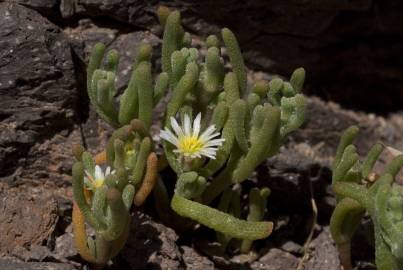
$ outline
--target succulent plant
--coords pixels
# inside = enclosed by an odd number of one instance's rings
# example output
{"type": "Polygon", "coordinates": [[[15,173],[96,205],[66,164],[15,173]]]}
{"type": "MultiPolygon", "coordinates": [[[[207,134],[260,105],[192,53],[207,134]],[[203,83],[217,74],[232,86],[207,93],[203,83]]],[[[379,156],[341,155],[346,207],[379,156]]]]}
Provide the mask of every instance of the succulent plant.
{"type": "Polygon", "coordinates": [[[119,100],[119,106],[115,106],[114,98],[117,94],[115,84],[116,73],[119,60],[119,56],[116,50],[110,50],[105,54],[105,44],[99,43],[94,47],[90,56],[89,63],[87,69],[87,90],[91,103],[99,115],[112,126],[116,128],[129,124],[132,119],[139,119],[144,125],[146,130],[149,130],[152,120],[152,113],[154,105],[160,100],[167,88],[168,84],[168,74],[164,72],[158,75],[154,84],[153,82],[151,64],[152,47],[148,44],[144,43],[139,48],[133,65],[131,77],[127,87],[124,91],[119,100]]]}
{"type": "Polygon", "coordinates": [[[157,168],[158,160],[156,155],[153,151],[153,146],[151,140],[144,132],[144,125],[140,120],[134,119],[130,124],[122,127],[114,132],[107,145],[107,150],[95,159],[80,146],[75,146],[74,151],[77,161],[73,167],[73,188],[75,204],[73,210],[73,218],[75,242],[78,251],[85,260],[101,266],[105,264],[118,253],[125,243],[130,229],[130,210],[132,205],[140,206],[151,192],[156,181],[158,172],[157,168]],[[85,222],[89,224],[95,232],[95,236],[87,236],[85,222]],[[101,166],[107,166],[104,174],[101,166]]]}
{"type": "Polygon", "coordinates": [[[73,168],[73,184],[75,204],[73,216],[75,236],[77,249],[84,259],[102,266],[123,247],[129,230],[131,204],[141,205],[154,187],[157,211],[162,219],[187,218],[204,225],[216,231],[218,239],[224,250],[232,238],[242,239],[241,252],[249,252],[253,240],[265,238],[272,232],[273,222],[263,221],[270,190],[265,187],[251,189],[249,193],[249,214],[242,220],[241,183],[250,177],[259,164],[276,153],[288,134],[303,124],[305,113],[305,99],[301,92],[305,77],[305,69],[299,68],[293,73],[289,83],[277,78],[269,82],[262,80],[249,87],[243,58],[236,37],[227,27],[222,30],[223,47],[218,37],[211,35],[206,40],[206,53],[191,46],[192,42],[191,36],[183,30],[180,20],[180,13],[161,6],[158,12],[158,17],[164,29],[161,57],[162,71],[154,81],[150,60],[152,49],[149,44],[142,44],[138,50],[128,86],[119,97],[116,90],[115,81],[119,57],[115,49],[108,52],[103,44],[97,44],[91,53],[87,70],[87,89],[91,104],[102,118],[116,129],[109,140],[106,149],[94,158],[81,147],[75,146],[74,151],[77,161],[73,168]],[[172,92],[166,108],[160,135],[164,151],[158,161],[150,134],[153,108],[168,90],[172,92]],[[169,166],[178,176],[172,199],[168,194],[164,181],[157,171],[169,166]],[[233,71],[226,71],[222,51],[224,47],[233,71]],[[86,235],[85,221],[95,230],[95,237],[86,235]],[[211,206],[216,197],[219,201],[217,209],[211,206]],[[101,167],[102,163],[108,167],[103,174],[101,167]]]}
{"type": "MultiPolygon", "coordinates": [[[[177,173],[178,179],[174,195],[171,202],[172,209],[181,216],[187,217],[215,230],[222,239],[236,238],[250,240],[265,238],[272,232],[272,222],[262,222],[266,205],[266,199],[269,193],[267,189],[251,191],[250,210],[247,220],[240,219],[240,195],[231,191],[231,186],[241,183],[250,177],[257,166],[267,158],[272,156],[276,153],[288,134],[303,124],[305,112],[305,97],[300,93],[305,77],[305,71],[301,67],[293,73],[289,83],[277,78],[269,82],[265,81],[257,81],[252,88],[248,87],[246,70],[241,52],[235,36],[229,29],[224,28],[221,33],[223,42],[233,70],[226,73],[220,40],[214,35],[208,37],[206,41],[207,50],[204,58],[197,49],[190,47],[186,34],[180,24],[180,13],[175,11],[170,13],[165,8],[161,16],[165,25],[162,48],[162,69],[169,74],[169,84],[172,90],[172,96],[168,103],[165,118],[165,130],[162,134],[165,155],[171,168],[177,173]],[[218,210],[208,206],[221,195],[218,210]],[[182,124],[178,123],[177,119],[181,119],[182,124]]],[[[252,244],[246,241],[243,245],[243,251],[247,252],[252,244]]]]}
{"type": "Polygon", "coordinates": [[[402,239],[403,229],[402,223],[403,219],[402,213],[403,207],[403,188],[393,181],[403,165],[403,155],[396,156],[387,166],[379,177],[372,174],[373,167],[384,148],[380,143],[376,144],[371,148],[364,161],[360,161],[355,146],[351,144],[358,134],[358,128],[353,126],[346,130],[341,138],[333,166],[332,187],[337,196],[337,204],[330,221],[330,227],[332,236],[338,246],[340,259],[345,270],[352,269],[350,254],[351,239],[365,213],[369,214],[374,224],[375,246],[375,255],[377,270],[392,270],[403,269],[403,255],[402,251],[403,245],[402,239]]]}

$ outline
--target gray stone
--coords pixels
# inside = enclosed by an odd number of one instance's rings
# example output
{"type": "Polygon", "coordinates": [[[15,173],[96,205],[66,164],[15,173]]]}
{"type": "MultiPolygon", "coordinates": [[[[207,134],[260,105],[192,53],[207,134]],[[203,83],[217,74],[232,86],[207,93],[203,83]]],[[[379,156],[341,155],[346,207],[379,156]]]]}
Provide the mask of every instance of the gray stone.
{"type": "Polygon", "coordinates": [[[287,252],[280,250],[281,249],[272,248],[263,256],[257,261],[255,262],[251,265],[252,269],[259,270],[277,270],[292,269],[296,269],[299,261],[298,258],[287,252]]]}
{"type": "Polygon", "coordinates": [[[331,270],[339,270],[341,266],[340,267],[340,262],[338,256],[338,252],[332,239],[330,235],[329,227],[325,227],[319,234],[311,243],[310,246],[311,250],[309,252],[308,260],[304,264],[304,270],[320,270],[324,269],[331,270]]]}
{"type": "Polygon", "coordinates": [[[49,15],[56,9],[57,9],[58,1],[56,0],[14,0],[10,1],[10,0],[7,2],[19,3],[17,4],[23,5],[41,12],[43,12],[49,15]]]}
{"type": "Polygon", "coordinates": [[[121,253],[121,258],[127,263],[124,265],[130,265],[131,269],[162,269],[166,270],[171,269],[184,269],[183,267],[181,254],[177,245],[176,244],[178,237],[172,229],[154,221],[146,215],[138,212],[136,212],[132,220],[131,230],[125,247],[121,253]]]}
{"type": "Polygon", "coordinates": [[[73,124],[75,102],[77,95],[74,68],[68,41],[59,29],[36,12],[19,5],[7,3],[0,3],[0,53],[1,57],[0,62],[0,128],[0,177],[10,182],[16,182],[16,169],[20,166],[24,166],[25,158],[31,147],[35,144],[53,136],[62,130],[71,129],[73,124]]]}
{"type": "Polygon", "coordinates": [[[39,262],[17,262],[5,259],[0,259],[0,269],[5,270],[72,270],[76,269],[76,268],[68,264],[57,263],[39,262]]]}
{"type": "MultiPolygon", "coordinates": [[[[403,98],[401,88],[403,76],[397,63],[402,63],[402,28],[398,27],[402,14],[402,2],[397,0],[385,1],[378,0],[342,1],[304,1],[304,3],[295,0],[279,1],[263,1],[259,0],[247,1],[223,0],[202,2],[190,0],[164,1],[164,5],[181,11],[185,28],[200,36],[206,36],[210,34],[219,34],[221,27],[228,27],[235,32],[248,63],[255,68],[287,76],[296,68],[303,66],[308,71],[306,91],[327,98],[339,101],[347,107],[364,109],[371,111],[382,112],[399,109],[403,98]],[[383,91],[390,93],[385,96],[383,91]]],[[[155,13],[160,1],[85,0],[69,1],[77,14],[95,18],[108,18],[112,20],[158,32],[158,24],[155,13]]]]}
{"type": "Polygon", "coordinates": [[[85,15],[91,17],[101,16],[105,16],[117,21],[127,23],[138,26],[147,27],[151,25],[155,24],[155,11],[159,1],[147,1],[125,0],[127,1],[119,0],[110,0],[106,1],[92,0],[78,0],[74,2],[75,6],[75,12],[81,15],[85,15]]]}
{"type": "Polygon", "coordinates": [[[183,260],[186,265],[186,269],[191,270],[196,270],[200,269],[207,270],[211,270],[215,269],[214,267],[214,263],[211,261],[206,257],[201,255],[196,251],[192,248],[185,246],[181,246],[182,252],[183,250],[182,256],[183,260]]]}

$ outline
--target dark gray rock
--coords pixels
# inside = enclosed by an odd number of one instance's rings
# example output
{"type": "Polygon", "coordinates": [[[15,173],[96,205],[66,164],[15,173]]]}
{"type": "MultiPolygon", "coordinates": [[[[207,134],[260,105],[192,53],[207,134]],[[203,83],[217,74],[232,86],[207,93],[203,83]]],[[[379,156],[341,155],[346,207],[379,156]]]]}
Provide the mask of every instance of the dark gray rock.
{"type": "Polygon", "coordinates": [[[54,0],[15,0],[11,1],[7,1],[5,2],[10,2],[17,3],[44,13],[48,15],[50,15],[52,11],[56,11],[58,8],[58,2],[60,1],[54,0]]]}
{"type": "Polygon", "coordinates": [[[55,240],[54,250],[52,252],[52,256],[59,261],[64,262],[68,262],[68,260],[78,255],[76,248],[75,248],[72,224],[66,228],[66,232],[62,235],[58,236],[55,240]]]}
{"type": "Polygon", "coordinates": [[[189,0],[171,5],[182,8],[185,25],[199,34],[208,35],[217,28],[226,27],[234,30],[249,63],[256,68],[288,76],[294,69],[302,65],[308,72],[308,86],[306,90],[317,95],[339,101],[347,107],[379,112],[399,109],[403,98],[400,84],[403,80],[399,65],[403,60],[399,53],[402,49],[402,28],[397,27],[403,12],[401,1],[382,1],[378,0],[346,1],[307,1],[303,3],[294,0],[284,1],[243,1],[227,0],[204,2],[189,0]],[[194,27],[200,21],[205,21],[204,27],[194,27]],[[385,96],[384,91],[390,93],[385,96]]]}
{"type": "MultiPolygon", "coordinates": [[[[399,125],[389,121],[382,117],[377,116],[373,114],[366,114],[343,109],[339,105],[332,102],[325,102],[318,98],[313,98],[308,99],[308,103],[306,120],[303,126],[291,135],[291,140],[300,143],[307,143],[316,154],[315,160],[330,164],[329,161],[334,155],[341,135],[343,131],[352,125],[357,125],[360,129],[360,133],[355,142],[359,152],[366,153],[372,145],[378,141],[382,141],[386,144],[392,144],[402,140],[402,136],[399,130],[399,125]]],[[[308,156],[313,157],[312,154],[306,153],[308,156]]]]}
{"type": "Polygon", "coordinates": [[[310,244],[309,256],[307,256],[308,260],[304,263],[304,267],[301,269],[308,270],[319,270],[323,269],[332,270],[339,270],[341,266],[340,267],[340,262],[338,256],[338,252],[332,239],[330,235],[329,227],[325,227],[319,234],[310,244]]]}
{"type": "Polygon", "coordinates": [[[299,259],[291,254],[287,252],[280,250],[281,249],[272,248],[263,256],[257,261],[252,264],[251,267],[252,269],[261,270],[275,270],[292,269],[296,269],[299,261],[299,259]]]}
{"type": "MultiPolygon", "coordinates": [[[[99,16],[108,17],[119,22],[126,23],[140,27],[147,27],[155,25],[155,11],[159,1],[143,1],[129,0],[125,1],[121,0],[110,0],[106,1],[92,0],[78,0],[76,1],[65,1],[71,6],[69,7],[64,6],[65,9],[74,9],[74,12],[78,14],[90,17],[101,17],[99,16]]],[[[65,12],[65,17],[71,14],[65,12]]]]}
{"type": "Polygon", "coordinates": [[[40,262],[45,260],[50,257],[50,251],[46,246],[42,246],[34,244],[32,244],[28,247],[19,246],[15,246],[8,254],[10,256],[14,256],[12,257],[17,258],[23,261],[29,261],[40,262]]]}
{"type": "Polygon", "coordinates": [[[119,53],[120,59],[117,75],[117,89],[122,91],[122,88],[126,87],[130,78],[132,70],[132,65],[139,47],[143,43],[149,43],[153,48],[153,61],[154,67],[160,63],[156,60],[160,57],[160,39],[155,35],[148,31],[138,30],[140,31],[132,31],[128,33],[121,33],[115,28],[102,27],[95,24],[90,20],[84,19],[86,20],[80,20],[78,26],[74,28],[67,28],[63,31],[69,36],[73,44],[74,51],[83,63],[87,63],[89,55],[92,49],[96,43],[101,42],[105,44],[108,48],[108,50],[115,49],[119,53]]]}
{"type": "MultiPolygon", "coordinates": [[[[188,30],[198,35],[205,36],[213,33],[218,34],[222,27],[228,27],[236,33],[248,63],[258,69],[289,76],[295,68],[302,66],[308,71],[307,92],[340,102],[347,107],[363,109],[376,112],[386,112],[399,109],[403,98],[402,90],[403,77],[399,63],[403,62],[402,51],[403,29],[398,27],[403,11],[403,3],[397,0],[385,1],[378,0],[342,1],[298,1],[294,0],[280,1],[263,1],[259,0],[247,1],[223,0],[203,2],[192,0],[164,1],[163,4],[182,11],[183,23],[188,30]]],[[[110,18],[112,21],[157,31],[158,23],[154,13],[161,1],[78,0],[76,1],[63,1],[69,3],[71,12],[94,18],[110,18]]]]}
{"type": "Polygon", "coordinates": [[[0,177],[11,182],[16,181],[16,174],[22,173],[16,169],[25,165],[25,157],[33,145],[53,136],[62,130],[72,129],[75,112],[75,102],[77,95],[74,67],[67,39],[59,29],[36,12],[19,5],[7,3],[0,3],[0,22],[2,26],[0,30],[0,118],[1,122],[0,141],[0,177]]]}
{"type": "Polygon", "coordinates": [[[17,262],[6,259],[0,259],[0,269],[5,270],[71,270],[78,269],[68,264],[57,263],[39,262],[17,262]]]}
{"type": "Polygon", "coordinates": [[[211,261],[206,257],[201,255],[196,251],[192,248],[185,246],[181,246],[183,260],[186,266],[186,269],[191,270],[196,270],[200,269],[207,270],[211,270],[215,269],[214,267],[214,263],[211,261]]]}
{"type": "Polygon", "coordinates": [[[115,49],[119,52],[120,56],[120,60],[118,70],[118,74],[117,89],[123,90],[127,85],[131,76],[133,63],[139,47],[143,43],[149,43],[153,48],[153,70],[157,70],[156,63],[157,60],[160,56],[159,52],[160,50],[160,40],[158,37],[147,31],[138,31],[120,35],[115,41],[110,44],[109,49],[115,49]]]}
{"type": "Polygon", "coordinates": [[[122,269],[124,264],[125,269],[159,269],[163,270],[174,269],[184,269],[181,254],[179,248],[176,243],[178,237],[173,230],[161,224],[154,221],[146,215],[138,212],[136,212],[132,220],[131,229],[125,248],[122,250],[119,260],[122,265],[117,269],[122,269]]]}
{"type": "Polygon", "coordinates": [[[80,60],[86,63],[92,48],[96,43],[101,42],[109,46],[119,35],[119,30],[117,29],[99,26],[95,24],[89,19],[83,19],[78,21],[78,25],[74,27],[67,27],[63,30],[65,34],[69,37],[69,39],[72,44],[75,53],[76,53],[80,60]]]}

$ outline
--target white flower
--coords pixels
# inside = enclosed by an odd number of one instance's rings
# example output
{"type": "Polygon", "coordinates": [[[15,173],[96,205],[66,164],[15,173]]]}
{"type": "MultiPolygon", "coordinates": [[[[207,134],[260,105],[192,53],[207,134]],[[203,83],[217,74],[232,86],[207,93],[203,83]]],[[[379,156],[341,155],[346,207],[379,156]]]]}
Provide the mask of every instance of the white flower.
{"type": "Polygon", "coordinates": [[[201,122],[201,114],[199,113],[194,120],[193,127],[189,116],[185,114],[184,118],[183,129],[178,123],[174,117],[170,118],[172,128],[175,134],[166,127],[165,130],[160,131],[160,137],[176,146],[174,152],[190,158],[200,158],[202,155],[215,160],[217,150],[223,143],[226,139],[218,138],[220,134],[216,129],[214,125],[209,126],[200,136],[201,122]]]}
{"type": "Polygon", "coordinates": [[[95,189],[100,187],[103,186],[105,179],[108,175],[116,173],[114,172],[116,171],[111,171],[111,167],[108,166],[105,170],[105,174],[103,171],[101,167],[97,165],[96,164],[95,169],[93,176],[90,172],[89,173],[86,169],[85,173],[86,175],[84,178],[84,184],[85,182],[87,188],[91,190],[95,190],[95,189]]]}

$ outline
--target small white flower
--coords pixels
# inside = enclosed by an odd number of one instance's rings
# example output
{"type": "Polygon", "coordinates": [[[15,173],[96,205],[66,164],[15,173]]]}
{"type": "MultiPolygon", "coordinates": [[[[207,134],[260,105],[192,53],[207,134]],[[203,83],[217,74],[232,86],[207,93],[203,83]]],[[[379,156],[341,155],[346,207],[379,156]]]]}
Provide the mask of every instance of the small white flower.
{"type": "Polygon", "coordinates": [[[94,190],[102,186],[103,186],[106,177],[111,174],[115,174],[115,170],[111,171],[111,167],[108,166],[105,170],[105,174],[103,171],[101,167],[97,165],[95,167],[94,175],[93,175],[89,172],[86,169],[85,173],[86,175],[84,178],[84,184],[85,182],[87,188],[91,190],[94,190]]]}
{"type": "Polygon", "coordinates": [[[160,137],[176,146],[174,152],[190,158],[200,158],[202,155],[215,160],[217,149],[222,145],[225,140],[224,138],[216,138],[220,136],[220,134],[216,129],[214,125],[209,126],[205,131],[200,134],[201,124],[201,114],[199,113],[194,120],[192,125],[190,117],[186,114],[184,117],[183,129],[178,123],[174,117],[170,118],[172,128],[175,134],[166,127],[165,130],[160,131],[160,137]]]}

